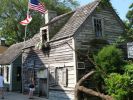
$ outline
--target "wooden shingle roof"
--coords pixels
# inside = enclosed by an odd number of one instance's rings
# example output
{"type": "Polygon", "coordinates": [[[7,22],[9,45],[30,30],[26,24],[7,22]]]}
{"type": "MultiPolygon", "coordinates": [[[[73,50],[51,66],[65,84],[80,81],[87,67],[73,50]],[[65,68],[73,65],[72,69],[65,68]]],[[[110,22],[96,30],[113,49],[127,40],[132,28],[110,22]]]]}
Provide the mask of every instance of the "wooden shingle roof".
{"type": "Polygon", "coordinates": [[[88,5],[82,7],[77,9],[70,19],[68,21],[64,26],[51,40],[52,41],[53,41],[63,38],[69,37],[73,35],[74,35],[74,34],[77,30],[83,23],[86,19],[94,10],[100,2],[100,0],[97,0],[93,2],[88,4],[88,5]]]}
{"type": "Polygon", "coordinates": [[[35,45],[39,40],[40,42],[40,34],[38,34],[40,33],[36,34],[33,36],[34,37],[24,42],[14,44],[9,47],[4,53],[0,55],[0,65],[10,64],[11,63],[22,53],[22,49],[27,48],[34,46],[35,46],[35,45]]]}
{"type": "Polygon", "coordinates": [[[23,46],[23,42],[15,44],[14,44],[9,47],[0,57],[0,65],[9,64],[17,58],[15,57],[18,57],[21,53],[23,46]]]}
{"type": "Polygon", "coordinates": [[[40,33],[35,34],[31,39],[25,41],[23,49],[26,48],[32,47],[36,45],[40,40],[40,33]]]}
{"type": "Polygon", "coordinates": [[[49,22],[44,25],[45,26],[52,24],[61,19],[74,13],[76,11],[73,11],[66,13],[55,17],[49,22]]]}

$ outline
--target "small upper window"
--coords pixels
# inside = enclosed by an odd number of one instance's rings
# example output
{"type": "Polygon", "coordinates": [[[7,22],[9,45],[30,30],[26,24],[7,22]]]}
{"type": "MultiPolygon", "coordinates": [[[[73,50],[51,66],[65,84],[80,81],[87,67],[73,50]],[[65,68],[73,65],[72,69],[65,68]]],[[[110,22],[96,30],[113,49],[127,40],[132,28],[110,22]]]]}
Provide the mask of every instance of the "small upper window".
{"type": "Polygon", "coordinates": [[[93,22],[94,20],[94,28],[96,36],[97,37],[101,37],[102,35],[102,21],[103,20],[99,19],[94,18],[93,22]]]}
{"type": "Polygon", "coordinates": [[[45,42],[47,41],[47,30],[45,29],[46,30],[42,30],[42,41],[45,42]]]}

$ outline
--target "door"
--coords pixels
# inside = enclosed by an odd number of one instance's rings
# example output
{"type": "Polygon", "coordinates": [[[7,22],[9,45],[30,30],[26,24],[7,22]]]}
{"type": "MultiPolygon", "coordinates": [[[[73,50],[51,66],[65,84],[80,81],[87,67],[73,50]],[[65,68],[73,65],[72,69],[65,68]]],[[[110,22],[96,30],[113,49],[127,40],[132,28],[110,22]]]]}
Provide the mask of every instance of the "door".
{"type": "Polygon", "coordinates": [[[18,91],[22,91],[22,86],[20,85],[22,85],[21,72],[21,67],[17,66],[19,67],[16,67],[16,70],[15,73],[16,71],[15,75],[16,73],[15,77],[17,78],[14,78],[14,90],[18,91]],[[16,86],[17,86],[17,87],[16,88],[16,86]]]}
{"type": "Polygon", "coordinates": [[[47,98],[48,98],[48,69],[44,69],[43,72],[45,73],[41,73],[40,78],[38,75],[39,79],[39,96],[43,96],[47,98]],[[42,76],[43,76],[43,77],[42,78],[42,76]]]}

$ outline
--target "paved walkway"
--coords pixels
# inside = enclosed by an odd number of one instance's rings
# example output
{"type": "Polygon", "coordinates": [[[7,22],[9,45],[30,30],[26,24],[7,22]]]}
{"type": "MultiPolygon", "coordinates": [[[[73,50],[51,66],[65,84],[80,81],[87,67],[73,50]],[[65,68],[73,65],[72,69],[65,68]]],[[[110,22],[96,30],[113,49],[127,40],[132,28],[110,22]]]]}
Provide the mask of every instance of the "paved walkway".
{"type": "Polygon", "coordinates": [[[28,95],[26,94],[27,95],[24,94],[12,92],[6,92],[5,94],[5,98],[3,99],[1,99],[1,95],[0,98],[0,100],[48,100],[49,99],[41,98],[34,96],[34,98],[32,99],[28,99],[28,95]]]}

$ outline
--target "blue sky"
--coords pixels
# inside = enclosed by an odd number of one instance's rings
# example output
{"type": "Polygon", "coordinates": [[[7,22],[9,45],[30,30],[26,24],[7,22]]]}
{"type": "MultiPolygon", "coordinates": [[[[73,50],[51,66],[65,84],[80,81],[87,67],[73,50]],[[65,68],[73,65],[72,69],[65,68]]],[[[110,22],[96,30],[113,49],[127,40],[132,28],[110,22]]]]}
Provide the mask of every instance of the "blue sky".
{"type": "MultiPolygon", "coordinates": [[[[124,20],[126,19],[126,14],[129,9],[130,4],[131,6],[132,0],[111,0],[112,6],[113,4],[114,10],[115,8],[117,12],[121,19],[124,20]]],[[[80,4],[81,6],[93,1],[95,0],[77,0],[80,4]]]]}

